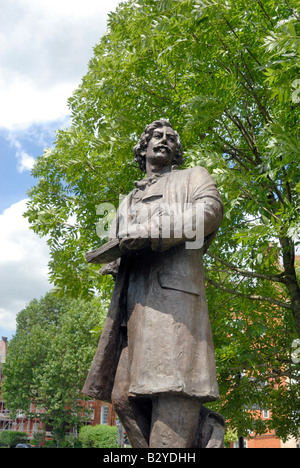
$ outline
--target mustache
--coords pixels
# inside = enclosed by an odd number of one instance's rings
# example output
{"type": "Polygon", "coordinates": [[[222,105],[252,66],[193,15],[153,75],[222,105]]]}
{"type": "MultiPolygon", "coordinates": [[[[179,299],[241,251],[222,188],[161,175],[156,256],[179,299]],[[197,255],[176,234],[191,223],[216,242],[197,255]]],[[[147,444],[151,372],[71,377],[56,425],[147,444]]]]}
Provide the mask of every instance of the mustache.
{"type": "Polygon", "coordinates": [[[167,152],[170,153],[171,151],[171,150],[168,146],[160,144],[160,145],[155,146],[155,147],[152,149],[156,152],[162,149],[163,149],[167,152]]]}

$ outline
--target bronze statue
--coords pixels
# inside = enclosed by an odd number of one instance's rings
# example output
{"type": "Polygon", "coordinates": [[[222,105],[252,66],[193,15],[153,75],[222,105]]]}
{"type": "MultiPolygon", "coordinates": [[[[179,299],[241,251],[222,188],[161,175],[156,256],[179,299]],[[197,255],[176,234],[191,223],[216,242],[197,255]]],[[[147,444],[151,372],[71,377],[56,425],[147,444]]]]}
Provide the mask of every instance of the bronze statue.
{"type": "Polygon", "coordinates": [[[207,170],[201,166],[178,171],[178,167],[183,161],[180,137],[168,121],[162,119],[147,126],[138,145],[134,148],[135,158],[141,170],[146,173],[146,178],[136,183],[136,187],[121,203],[112,228],[113,235],[107,244],[87,255],[87,261],[104,264],[101,272],[116,274],[115,285],[110,307],[94,360],[84,387],[83,392],[91,397],[112,402],[126,430],[132,447],[139,448],[162,448],[221,447],[224,433],[224,422],[221,416],[205,408],[202,403],[214,401],[219,398],[213,343],[206,301],[203,262],[203,256],[216,234],[223,216],[223,204],[215,183],[207,170]]]}

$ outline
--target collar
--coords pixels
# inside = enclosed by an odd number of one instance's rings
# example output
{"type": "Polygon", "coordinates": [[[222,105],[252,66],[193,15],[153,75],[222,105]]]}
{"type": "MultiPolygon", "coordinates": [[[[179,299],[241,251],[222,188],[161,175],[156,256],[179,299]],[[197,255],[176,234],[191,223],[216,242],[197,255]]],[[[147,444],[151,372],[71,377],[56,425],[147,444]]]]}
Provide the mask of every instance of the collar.
{"type": "MultiPolygon", "coordinates": [[[[134,184],[135,185],[137,189],[144,190],[145,190],[145,188],[152,185],[157,182],[157,180],[170,174],[170,172],[163,174],[155,174],[151,176],[148,178],[143,179],[139,181],[135,181],[134,184]]],[[[171,172],[174,171],[178,170],[178,166],[175,165],[171,167],[171,172]]]]}

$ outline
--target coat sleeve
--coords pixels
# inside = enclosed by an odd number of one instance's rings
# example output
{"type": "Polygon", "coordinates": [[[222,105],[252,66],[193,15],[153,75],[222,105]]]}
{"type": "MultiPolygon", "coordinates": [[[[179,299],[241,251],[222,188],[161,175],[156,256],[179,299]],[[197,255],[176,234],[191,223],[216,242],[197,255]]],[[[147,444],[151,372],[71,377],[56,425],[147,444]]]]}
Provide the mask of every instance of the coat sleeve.
{"type": "Polygon", "coordinates": [[[195,167],[191,172],[190,182],[193,189],[192,194],[192,200],[193,204],[198,203],[203,205],[203,210],[204,236],[206,237],[219,229],[223,216],[223,205],[221,197],[217,189],[216,183],[208,171],[202,167],[195,167]]]}
{"type": "Polygon", "coordinates": [[[195,167],[189,171],[189,177],[187,183],[187,189],[188,195],[185,203],[176,205],[181,209],[176,213],[169,213],[165,210],[159,213],[160,218],[161,234],[158,239],[151,239],[152,249],[158,251],[164,251],[174,246],[185,242],[189,242],[189,248],[200,248],[204,245],[205,252],[215,236],[223,218],[223,204],[215,182],[212,177],[206,169],[202,167],[195,167]],[[171,226],[169,237],[164,234],[163,225],[171,226]],[[194,247],[191,246],[193,242],[197,242],[194,247]]]}

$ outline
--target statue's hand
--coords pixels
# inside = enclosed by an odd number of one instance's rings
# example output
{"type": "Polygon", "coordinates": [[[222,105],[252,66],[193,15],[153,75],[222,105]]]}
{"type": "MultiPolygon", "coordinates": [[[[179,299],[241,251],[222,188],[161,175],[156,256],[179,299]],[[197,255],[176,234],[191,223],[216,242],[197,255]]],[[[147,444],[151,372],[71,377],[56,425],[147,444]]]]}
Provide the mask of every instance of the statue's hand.
{"type": "Polygon", "coordinates": [[[141,238],[139,237],[135,238],[127,237],[125,238],[120,240],[120,242],[119,246],[120,250],[123,254],[132,251],[140,250],[145,248],[149,246],[149,240],[146,238],[141,238]]]}

